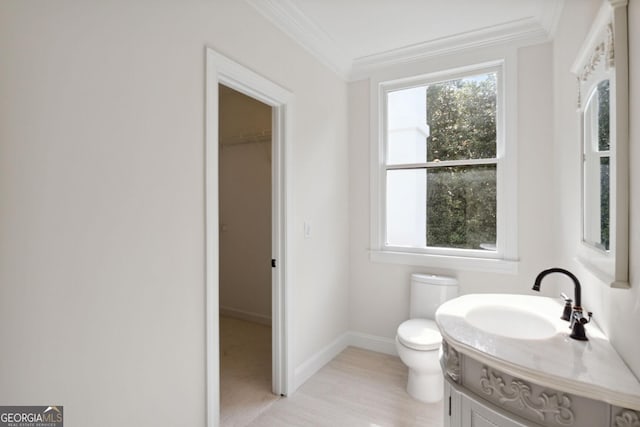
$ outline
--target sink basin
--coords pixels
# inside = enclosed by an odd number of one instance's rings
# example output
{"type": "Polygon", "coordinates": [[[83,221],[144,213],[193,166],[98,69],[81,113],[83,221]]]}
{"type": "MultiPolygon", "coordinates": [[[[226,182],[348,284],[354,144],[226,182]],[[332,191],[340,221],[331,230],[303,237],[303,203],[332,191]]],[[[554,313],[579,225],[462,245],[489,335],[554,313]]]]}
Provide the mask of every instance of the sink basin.
{"type": "Polygon", "coordinates": [[[465,320],[471,325],[486,332],[511,338],[535,340],[549,338],[557,333],[557,327],[544,317],[536,313],[519,308],[501,305],[484,304],[473,308],[466,312],[464,316],[465,320]]]}
{"type": "Polygon", "coordinates": [[[549,339],[563,333],[568,334],[569,330],[569,323],[561,320],[562,306],[558,301],[547,297],[511,294],[468,294],[446,302],[440,306],[436,313],[436,321],[441,330],[452,327],[468,336],[472,340],[483,340],[492,336],[510,339],[537,341],[549,339]]]}

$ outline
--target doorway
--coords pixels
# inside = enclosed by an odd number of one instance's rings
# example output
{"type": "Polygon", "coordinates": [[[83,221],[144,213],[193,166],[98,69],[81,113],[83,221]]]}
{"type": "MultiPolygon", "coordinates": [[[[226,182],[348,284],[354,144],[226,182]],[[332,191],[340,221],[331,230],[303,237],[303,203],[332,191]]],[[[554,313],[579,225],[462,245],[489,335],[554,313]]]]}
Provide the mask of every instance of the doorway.
{"type": "Polygon", "coordinates": [[[220,84],[267,105],[271,108],[271,256],[272,260],[271,275],[271,294],[272,392],[277,396],[285,396],[293,390],[293,370],[291,364],[291,344],[290,335],[292,320],[290,303],[290,286],[294,263],[292,254],[288,251],[293,235],[291,223],[292,214],[290,160],[291,142],[291,128],[294,98],[290,92],[250,70],[207,47],[206,53],[205,178],[205,225],[206,341],[207,427],[216,427],[220,426],[220,335],[219,330],[220,292],[219,288],[220,268],[220,238],[219,149],[219,100],[220,84]]]}
{"type": "Polygon", "coordinates": [[[272,186],[271,141],[272,107],[221,84],[218,89],[219,97],[219,211],[220,231],[219,244],[220,384],[221,426],[246,425],[279,398],[272,393],[272,333],[271,329],[272,307],[272,259],[271,255],[272,245],[272,186]]]}

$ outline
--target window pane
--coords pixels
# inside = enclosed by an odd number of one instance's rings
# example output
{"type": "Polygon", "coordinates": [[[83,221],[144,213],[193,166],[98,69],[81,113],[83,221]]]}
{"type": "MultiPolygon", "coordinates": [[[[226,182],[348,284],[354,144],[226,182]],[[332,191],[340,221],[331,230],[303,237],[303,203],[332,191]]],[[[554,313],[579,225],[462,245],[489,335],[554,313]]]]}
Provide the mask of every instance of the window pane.
{"type": "Polygon", "coordinates": [[[405,170],[387,170],[387,184],[386,213],[387,223],[386,236],[387,244],[395,246],[426,247],[426,218],[427,178],[426,169],[409,169],[405,170]]]}
{"type": "Polygon", "coordinates": [[[387,164],[409,164],[426,162],[427,137],[429,133],[426,123],[426,86],[417,87],[390,92],[387,95],[387,164]]]}
{"type": "Polygon", "coordinates": [[[496,165],[484,165],[480,166],[465,166],[428,169],[427,192],[426,240],[429,247],[436,247],[495,250],[496,240],[496,165]]]}
{"type": "Polygon", "coordinates": [[[427,161],[437,161],[471,159],[496,158],[496,104],[497,96],[496,73],[489,73],[461,79],[447,81],[431,85],[426,89],[427,106],[426,110],[427,122],[430,128],[430,135],[427,141],[427,161]]]}

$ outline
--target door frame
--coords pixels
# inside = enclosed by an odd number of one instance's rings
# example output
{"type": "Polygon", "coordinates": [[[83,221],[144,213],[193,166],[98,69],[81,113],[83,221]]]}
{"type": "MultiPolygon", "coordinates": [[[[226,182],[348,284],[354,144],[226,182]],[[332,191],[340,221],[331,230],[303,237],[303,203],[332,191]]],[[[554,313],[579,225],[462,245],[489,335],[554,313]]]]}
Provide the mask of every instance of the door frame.
{"type": "Polygon", "coordinates": [[[294,96],[291,92],[210,48],[206,48],[205,143],[205,264],[206,298],[206,399],[207,427],[218,427],[220,417],[219,329],[219,183],[218,116],[219,110],[218,85],[222,84],[264,103],[272,107],[272,258],[276,260],[276,266],[272,271],[272,389],[275,394],[284,396],[293,391],[293,376],[291,350],[290,280],[293,263],[287,248],[293,246],[288,242],[293,234],[291,228],[292,209],[291,196],[291,143],[294,96]]]}

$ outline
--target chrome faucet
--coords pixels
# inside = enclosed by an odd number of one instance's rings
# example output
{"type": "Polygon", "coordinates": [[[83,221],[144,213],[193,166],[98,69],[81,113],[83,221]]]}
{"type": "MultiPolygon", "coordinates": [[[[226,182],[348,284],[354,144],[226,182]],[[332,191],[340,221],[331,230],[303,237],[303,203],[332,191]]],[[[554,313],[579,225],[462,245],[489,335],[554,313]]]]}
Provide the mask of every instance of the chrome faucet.
{"type": "MultiPolygon", "coordinates": [[[[572,330],[570,337],[574,339],[584,341],[588,340],[585,333],[584,325],[590,322],[592,316],[592,312],[588,312],[588,319],[584,317],[581,305],[581,286],[579,281],[575,275],[567,270],[559,268],[550,268],[539,273],[535,280],[533,288],[534,291],[540,291],[541,280],[547,275],[553,273],[561,273],[566,275],[572,279],[574,283],[574,290],[575,294],[574,299],[574,305],[569,319],[567,319],[567,308],[565,303],[565,309],[562,318],[565,320],[570,320],[570,327],[572,330]]],[[[570,304],[571,300],[565,297],[565,302],[570,304]]]]}

